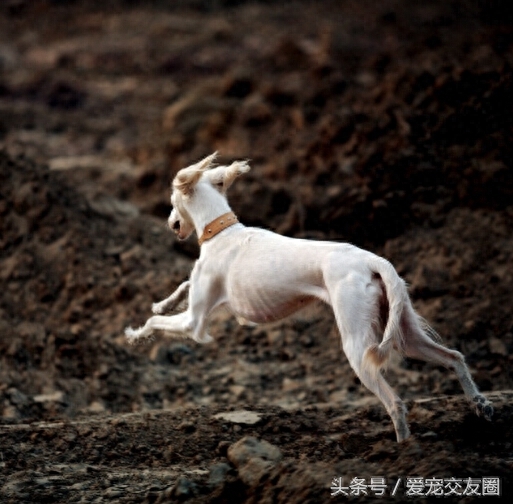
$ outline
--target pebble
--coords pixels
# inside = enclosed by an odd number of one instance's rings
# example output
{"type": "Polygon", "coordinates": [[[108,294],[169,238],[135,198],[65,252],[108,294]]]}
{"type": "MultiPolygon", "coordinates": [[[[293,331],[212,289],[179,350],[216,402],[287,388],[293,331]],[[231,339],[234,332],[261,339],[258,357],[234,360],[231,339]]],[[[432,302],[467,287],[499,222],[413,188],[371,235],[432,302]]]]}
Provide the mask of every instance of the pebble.
{"type": "Polygon", "coordinates": [[[260,414],[247,410],[237,410],[239,411],[227,412],[223,412],[216,414],[213,418],[227,421],[232,423],[239,424],[253,425],[258,423],[262,418],[260,414]]]}

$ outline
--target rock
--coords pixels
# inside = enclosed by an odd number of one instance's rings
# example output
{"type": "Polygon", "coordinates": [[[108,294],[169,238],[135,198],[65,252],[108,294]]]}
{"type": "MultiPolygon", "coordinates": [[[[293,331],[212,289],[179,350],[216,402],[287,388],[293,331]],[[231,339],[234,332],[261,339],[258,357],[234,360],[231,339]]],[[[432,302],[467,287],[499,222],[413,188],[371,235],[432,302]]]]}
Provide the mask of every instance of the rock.
{"type": "Polygon", "coordinates": [[[208,484],[214,487],[220,485],[225,479],[227,475],[232,469],[230,465],[225,463],[220,463],[212,466],[209,473],[208,484]]]}
{"type": "Polygon", "coordinates": [[[264,440],[260,440],[251,436],[245,436],[228,448],[228,459],[238,468],[246,463],[250,460],[256,458],[275,463],[282,459],[281,451],[275,446],[264,440]]]}
{"type": "Polygon", "coordinates": [[[248,463],[241,467],[239,469],[238,473],[240,478],[243,483],[251,487],[257,486],[263,479],[272,469],[275,465],[273,463],[263,460],[259,458],[254,458],[250,460],[249,459],[248,463]]]}
{"type": "Polygon", "coordinates": [[[103,403],[99,401],[93,401],[89,406],[87,409],[88,412],[93,414],[98,413],[102,413],[106,411],[106,409],[103,403]]]}
{"type": "Polygon", "coordinates": [[[197,485],[192,481],[182,476],[183,477],[179,477],[175,484],[172,488],[170,492],[170,496],[172,499],[172,501],[184,501],[195,496],[197,492],[197,485]]]}
{"type": "Polygon", "coordinates": [[[55,402],[62,402],[64,397],[64,393],[61,391],[55,391],[55,392],[44,394],[35,395],[33,398],[34,402],[38,403],[55,402]]]}
{"type": "Polygon", "coordinates": [[[233,465],[237,468],[240,478],[247,486],[256,486],[262,479],[282,458],[281,451],[275,446],[264,440],[260,440],[254,437],[246,436],[228,448],[228,458],[233,465]]]}
{"type": "Polygon", "coordinates": [[[240,410],[238,411],[228,412],[224,412],[214,415],[214,418],[224,420],[232,423],[239,424],[254,425],[261,421],[261,417],[258,413],[246,410],[240,410]]]}
{"type": "Polygon", "coordinates": [[[232,394],[238,398],[241,397],[244,393],[246,389],[244,386],[240,385],[233,385],[229,386],[229,389],[232,394]]]}

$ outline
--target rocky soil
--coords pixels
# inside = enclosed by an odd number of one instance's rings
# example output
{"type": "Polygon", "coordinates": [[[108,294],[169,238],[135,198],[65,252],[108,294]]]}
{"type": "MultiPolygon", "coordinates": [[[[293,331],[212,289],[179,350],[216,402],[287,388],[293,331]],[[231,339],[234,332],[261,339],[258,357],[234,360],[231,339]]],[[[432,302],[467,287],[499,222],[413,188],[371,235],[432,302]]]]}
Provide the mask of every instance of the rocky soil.
{"type": "Polygon", "coordinates": [[[416,501],[436,494],[470,503],[499,483],[503,497],[513,494],[512,376],[513,332],[513,196],[512,147],[513,25],[507,2],[462,1],[418,3],[397,0],[302,2],[113,1],[109,3],[11,0],[0,4],[0,501],[5,503],[60,502],[318,503],[350,499],[416,501]],[[127,346],[123,327],[144,323],[152,302],[166,297],[188,275],[199,250],[194,242],[178,243],[166,228],[170,181],[178,169],[217,149],[225,162],[238,158],[251,158],[252,171],[234,184],[229,199],[242,222],[295,236],[351,242],[389,258],[407,281],[417,310],[439,331],[447,345],[464,353],[477,383],[494,404],[497,413],[490,424],[476,417],[463,398],[457,378],[445,369],[411,360],[398,360],[386,375],[408,405],[412,438],[397,445],[389,418],[377,400],[361,386],[344,357],[330,310],[322,305],[272,326],[242,327],[223,310],[213,316],[210,332],[216,342],[202,346],[186,340],[156,339],[148,345],[127,346]]]}

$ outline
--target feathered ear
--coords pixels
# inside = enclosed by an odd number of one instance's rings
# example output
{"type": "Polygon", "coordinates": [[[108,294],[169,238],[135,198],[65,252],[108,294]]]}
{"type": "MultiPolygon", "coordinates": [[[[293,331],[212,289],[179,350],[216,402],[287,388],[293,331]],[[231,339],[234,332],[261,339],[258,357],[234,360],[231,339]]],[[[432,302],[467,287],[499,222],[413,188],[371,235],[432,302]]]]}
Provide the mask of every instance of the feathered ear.
{"type": "Polygon", "coordinates": [[[249,171],[250,167],[247,161],[236,161],[228,166],[219,166],[213,169],[208,173],[208,177],[212,185],[216,186],[220,190],[224,192],[230,187],[235,179],[240,175],[249,171]]]}
{"type": "Polygon", "coordinates": [[[213,162],[217,155],[217,151],[195,164],[183,169],[178,172],[173,181],[173,187],[181,192],[185,195],[190,195],[194,187],[201,177],[204,171],[212,167],[213,162]]]}
{"type": "Polygon", "coordinates": [[[243,161],[236,161],[232,163],[232,164],[225,168],[224,177],[224,190],[228,189],[236,178],[244,173],[247,173],[250,169],[250,167],[247,160],[243,161]]]}
{"type": "Polygon", "coordinates": [[[199,170],[203,171],[208,169],[211,168],[218,154],[218,152],[217,151],[212,154],[206,157],[194,165],[192,166],[199,170]]]}

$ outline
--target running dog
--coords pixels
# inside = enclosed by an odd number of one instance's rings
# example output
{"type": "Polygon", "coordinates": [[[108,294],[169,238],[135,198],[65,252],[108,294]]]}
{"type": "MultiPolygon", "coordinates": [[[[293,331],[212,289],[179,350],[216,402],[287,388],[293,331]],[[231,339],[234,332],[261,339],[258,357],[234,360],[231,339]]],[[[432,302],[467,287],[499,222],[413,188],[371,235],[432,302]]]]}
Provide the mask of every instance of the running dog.
{"type": "Polygon", "coordinates": [[[150,337],[154,331],[159,330],[170,336],[189,337],[200,343],[208,343],[213,339],[207,332],[208,316],[216,308],[224,304],[241,321],[256,323],[272,322],[288,316],[316,300],[321,300],[332,307],[341,337],[343,349],[351,365],[363,384],[379,398],[392,419],[398,442],[406,439],[410,433],[406,418],[406,407],[385,379],[381,371],[394,350],[405,356],[432,362],[455,371],[467,398],[475,407],[477,414],[490,421],[493,414],[493,406],[478,390],[461,353],[446,348],[436,341],[437,335],[414,310],[404,282],[388,261],[350,244],[289,238],[263,229],[247,227],[240,223],[228,204],[226,192],[237,177],[250,169],[247,161],[237,161],[227,166],[214,166],[216,152],[197,163],[179,171],[173,181],[171,200],[173,208],[167,224],[184,241],[195,231],[201,247],[200,255],[187,282],[182,283],[170,297],[152,306],[154,314],[140,329],[127,328],[125,332],[130,343],[150,337]],[[182,313],[166,316],[161,314],[174,308],[187,297],[189,306],[182,313]]]}

